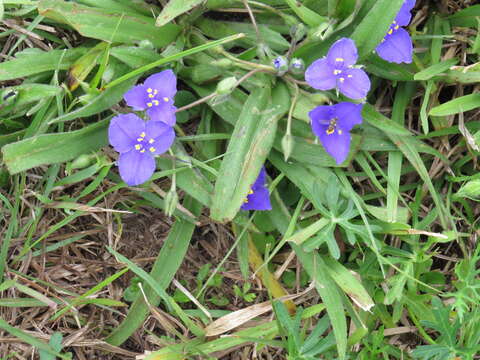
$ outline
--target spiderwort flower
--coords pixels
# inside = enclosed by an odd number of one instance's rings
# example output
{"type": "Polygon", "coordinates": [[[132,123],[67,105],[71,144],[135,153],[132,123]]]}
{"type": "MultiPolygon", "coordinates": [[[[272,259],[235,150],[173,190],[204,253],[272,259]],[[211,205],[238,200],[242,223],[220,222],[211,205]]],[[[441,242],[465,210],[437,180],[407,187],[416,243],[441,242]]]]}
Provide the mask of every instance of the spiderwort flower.
{"type": "Polygon", "coordinates": [[[150,119],[154,121],[160,121],[171,126],[175,124],[176,120],[175,115],[176,108],[173,99],[177,91],[176,87],[177,81],[176,77],[172,70],[164,70],[164,71],[154,74],[147,78],[144,83],[133,87],[124,96],[127,105],[138,111],[145,110],[150,119]]]}
{"type": "Polygon", "coordinates": [[[405,0],[403,5],[381,43],[377,46],[376,51],[381,58],[389,62],[400,63],[412,63],[413,45],[412,40],[409,34],[402,26],[407,26],[411,19],[411,14],[410,12],[415,5],[415,0],[405,0]]]}
{"type": "Polygon", "coordinates": [[[120,154],[118,162],[120,176],[128,185],[133,186],[141,184],[148,180],[154,172],[156,166],[154,156],[161,154],[167,151],[173,143],[175,136],[173,128],[160,121],[144,121],[134,114],[121,114],[111,119],[108,134],[110,143],[120,154]]]}
{"type": "Polygon", "coordinates": [[[288,72],[288,60],[283,56],[277,56],[272,62],[273,66],[276,70],[278,75],[281,76],[286,73],[287,70],[288,72]]]}
{"type": "Polygon", "coordinates": [[[356,125],[362,123],[362,117],[361,113],[363,104],[355,104],[347,102],[343,102],[329,106],[319,106],[308,113],[311,120],[312,131],[320,140],[327,153],[331,155],[335,160],[337,164],[341,164],[347,157],[350,149],[350,143],[351,139],[350,134],[351,129],[356,125]]]}
{"type": "Polygon", "coordinates": [[[309,85],[318,90],[328,90],[336,88],[343,94],[352,99],[361,99],[365,97],[370,89],[371,84],[367,75],[363,70],[353,67],[358,58],[357,49],[353,40],[346,38],[342,38],[334,43],[329,50],[326,57],[315,61],[308,67],[305,73],[305,79],[309,85]]]}
{"type": "Polygon", "coordinates": [[[258,176],[255,182],[252,186],[250,191],[241,208],[243,210],[271,210],[271,206],[268,189],[266,187],[266,171],[264,167],[262,167],[258,176]]]}

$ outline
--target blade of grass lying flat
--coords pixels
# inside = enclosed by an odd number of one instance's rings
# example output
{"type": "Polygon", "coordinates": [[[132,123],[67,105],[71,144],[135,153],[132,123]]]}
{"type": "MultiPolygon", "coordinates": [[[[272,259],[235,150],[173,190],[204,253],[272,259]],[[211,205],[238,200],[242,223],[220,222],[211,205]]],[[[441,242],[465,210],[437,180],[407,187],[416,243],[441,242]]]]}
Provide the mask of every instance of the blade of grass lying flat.
{"type": "Polygon", "coordinates": [[[108,119],[104,120],[79,130],[62,133],[47,134],[35,136],[18,142],[9,144],[2,147],[3,161],[10,173],[13,174],[44,164],[51,164],[64,162],[73,159],[82,154],[99,149],[107,144],[107,133],[108,119]]]}
{"type": "Polygon", "coordinates": [[[480,107],[480,93],[473,94],[462,96],[437,106],[431,109],[429,115],[432,116],[446,116],[464,112],[472,110],[480,107]]]}
{"type": "Polygon", "coordinates": [[[389,28],[403,4],[404,0],[377,0],[374,5],[356,28],[351,37],[355,42],[357,46],[360,58],[368,57],[385,36],[389,28]]]}
{"type": "MultiPolygon", "coordinates": [[[[186,221],[177,219],[172,227],[156,260],[149,275],[157,282],[157,286],[165,289],[169,284],[182,262],[191,239],[195,225],[186,221]]],[[[130,309],[127,316],[124,320],[106,339],[107,342],[117,346],[121,344],[141,325],[148,314],[148,306],[145,302],[142,295],[135,300],[130,309]]],[[[199,216],[202,207],[195,201],[188,197],[185,201],[184,206],[192,212],[195,216],[199,216]]],[[[156,306],[158,305],[160,298],[150,286],[145,286],[145,294],[151,305],[156,306]]]]}
{"type": "Polygon", "coordinates": [[[36,348],[45,352],[66,360],[71,359],[71,357],[60,353],[54,350],[50,345],[43,341],[27,333],[8,324],[4,319],[0,317],[0,328],[9,333],[23,342],[28,344],[36,348]]]}

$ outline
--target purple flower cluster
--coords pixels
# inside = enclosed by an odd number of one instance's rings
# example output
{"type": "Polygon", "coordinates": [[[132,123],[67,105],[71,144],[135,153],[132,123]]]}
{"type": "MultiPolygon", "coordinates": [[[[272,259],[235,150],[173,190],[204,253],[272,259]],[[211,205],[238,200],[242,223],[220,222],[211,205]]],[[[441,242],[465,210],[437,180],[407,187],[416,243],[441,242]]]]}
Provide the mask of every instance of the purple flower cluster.
{"type": "MultiPolygon", "coordinates": [[[[319,90],[328,90],[335,89],[347,97],[356,100],[365,99],[370,89],[371,85],[368,75],[361,69],[355,66],[358,58],[358,53],[354,41],[348,38],[342,38],[334,43],[329,50],[326,57],[314,61],[307,69],[305,73],[305,80],[312,87],[319,90]]],[[[327,153],[333,157],[337,164],[341,164],[349,155],[351,138],[350,133],[354,125],[362,123],[362,113],[363,104],[355,104],[347,102],[342,102],[335,105],[327,106],[318,106],[309,113],[313,133],[319,138],[327,153]]],[[[408,33],[402,26],[407,26],[411,19],[410,12],[415,4],[415,0],[405,0],[402,7],[381,43],[377,46],[376,51],[380,57],[390,62],[401,63],[410,63],[412,59],[413,47],[412,41],[408,33]]]]}
{"type": "Polygon", "coordinates": [[[145,110],[150,120],[146,122],[134,114],[122,114],[114,117],[110,123],[108,133],[110,143],[119,154],[118,165],[121,178],[130,186],[140,185],[148,180],[155,171],[156,166],[154,157],[167,151],[174,142],[175,134],[173,127],[176,121],[175,114],[176,110],[173,99],[177,91],[176,86],[176,77],[172,70],[166,70],[159,73],[152,75],[145,80],[144,84],[138,85],[129,90],[124,96],[126,103],[135,110],[140,111],[145,110]]]}

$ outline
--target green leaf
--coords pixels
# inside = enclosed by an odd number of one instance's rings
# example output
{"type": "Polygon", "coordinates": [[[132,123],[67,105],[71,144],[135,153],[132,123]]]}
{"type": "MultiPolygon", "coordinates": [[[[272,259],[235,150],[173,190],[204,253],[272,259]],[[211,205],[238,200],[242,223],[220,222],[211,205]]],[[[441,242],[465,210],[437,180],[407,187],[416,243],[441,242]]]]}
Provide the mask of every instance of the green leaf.
{"type": "Polygon", "coordinates": [[[205,0],[170,0],[167,5],[163,8],[161,13],[159,15],[156,20],[156,26],[162,26],[168,23],[175,18],[180,15],[192,9],[196,6],[200,5],[205,0]]]}
{"type": "Polygon", "coordinates": [[[441,62],[437,63],[419,72],[414,75],[414,80],[421,81],[429,80],[430,79],[437,75],[450,69],[450,68],[458,63],[458,59],[454,58],[441,62]]]}
{"type": "MultiPolygon", "coordinates": [[[[49,343],[50,345],[54,351],[60,352],[62,348],[62,342],[63,336],[60,332],[56,332],[51,335],[49,343]]],[[[53,354],[40,350],[39,352],[40,360],[54,360],[57,358],[53,354]]]]}
{"type": "Polygon", "coordinates": [[[107,144],[107,130],[109,119],[104,120],[79,130],[63,133],[45,134],[32,137],[18,142],[5,145],[2,149],[4,163],[11,174],[15,174],[28,169],[41,165],[59,163],[65,162],[73,159],[82,154],[99,149],[107,144]]]}
{"type": "Polygon", "coordinates": [[[462,186],[455,195],[455,197],[466,198],[477,201],[480,201],[480,179],[475,179],[477,180],[473,180],[469,181],[462,186]]]}
{"type": "Polygon", "coordinates": [[[155,27],[153,19],[145,16],[137,15],[126,15],[103,9],[99,9],[60,0],[40,0],[38,7],[39,13],[47,18],[69,25],[84,36],[109,42],[116,42],[130,44],[144,40],[148,40],[155,46],[159,48],[163,47],[173,42],[180,31],[178,26],[171,24],[166,25],[160,28],[155,27]]]}
{"type": "Polygon", "coordinates": [[[328,19],[324,17],[319,15],[314,11],[303,5],[299,1],[291,0],[284,0],[295,13],[303,22],[311,27],[316,27],[323,23],[328,21],[328,19]]]}
{"type": "Polygon", "coordinates": [[[462,96],[437,106],[431,109],[429,115],[432,116],[443,116],[452,115],[472,110],[480,107],[480,93],[473,94],[462,96]]]}
{"type": "Polygon", "coordinates": [[[7,114],[14,114],[14,116],[18,116],[28,112],[29,108],[32,104],[41,100],[53,97],[61,93],[62,89],[61,87],[52,85],[40,84],[30,83],[32,84],[23,84],[6,88],[2,92],[3,95],[13,91],[18,93],[14,101],[10,104],[3,107],[4,104],[3,99],[0,99],[0,116],[4,116],[7,114]]]}
{"type": "Polygon", "coordinates": [[[285,85],[280,83],[272,90],[267,86],[255,89],[248,98],[236,124],[218,175],[211,210],[211,218],[220,221],[229,221],[235,216],[259,173],[262,166],[271,149],[276,132],[278,120],[288,111],[289,103],[289,95],[285,85]]]}
{"type": "Polygon", "coordinates": [[[53,71],[57,69],[62,70],[68,69],[73,63],[76,60],[86,52],[87,48],[78,47],[78,48],[59,50],[53,50],[46,52],[36,49],[28,49],[16,54],[17,58],[0,63],[0,81],[11,80],[41,73],[47,71],[53,71]]]}
{"type": "Polygon", "coordinates": [[[404,0],[378,0],[355,29],[351,37],[355,41],[359,54],[360,58],[367,57],[374,50],[384,37],[400,9],[403,4],[404,0]]]}

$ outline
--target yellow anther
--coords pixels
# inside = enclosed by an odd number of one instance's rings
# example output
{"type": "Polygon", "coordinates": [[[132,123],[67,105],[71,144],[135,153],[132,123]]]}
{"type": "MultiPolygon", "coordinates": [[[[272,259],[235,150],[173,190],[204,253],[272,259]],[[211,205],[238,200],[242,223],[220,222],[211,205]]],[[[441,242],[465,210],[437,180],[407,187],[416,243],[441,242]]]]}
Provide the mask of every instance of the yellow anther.
{"type": "Polygon", "coordinates": [[[167,102],[170,100],[168,97],[164,97],[163,99],[166,103],[167,102]]]}
{"type": "Polygon", "coordinates": [[[336,62],[341,62],[345,61],[344,58],[339,58],[341,57],[335,59],[336,62]]]}
{"type": "Polygon", "coordinates": [[[153,93],[156,95],[158,92],[155,88],[153,93]]]}
{"type": "Polygon", "coordinates": [[[144,138],[146,135],[145,131],[144,133],[143,131],[140,135],[140,137],[144,138]]]}
{"type": "Polygon", "coordinates": [[[346,80],[344,79],[346,78],[342,77],[338,80],[342,83],[346,80]]]}
{"type": "Polygon", "coordinates": [[[148,94],[149,99],[150,98],[154,98],[154,95],[152,94],[148,94]]]}
{"type": "Polygon", "coordinates": [[[399,28],[399,25],[397,25],[393,28],[396,30],[400,29],[399,28]]]}
{"type": "Polygon", "coordinates": [[[153,100],[152,102],[156,105],[154,106],[158,106],[159,105],[159,101],[157,100],[153,100]]]}
{"type": "Polygon", "coordinates": [[[353,75],[349,74],[346,76],[349,78],[353,78],[353,75]]]}
{"type": "Polygon", "coordinates": [[[157,150],[153,147],[151,147],[150,146],[149,151],[153,153],[154,152],[157,150]]]}
{"type": "Polygon", "coordinates": [[[149,141],[150,144],[154,143],[155,141],[152,137],[149,141]]]}
{"type": "Polygon", "coordinates": [[[251,188],[248,194],[249,195],[253,194],[254,192],[251,188]]]}
{"type": "Polygon", "coordinates": [[[144,138],[140,137],[136,139],[138,140],[136,141],[140,142],[144,140],[144,138]]]}
{"type": "Polygon", "coordinates": [[[145,149],[143,149],[139,151],[142,153],[145,153],[145,149]]]}
{"type": "Polygon", "coordinates": [[[389,36],[390,35],[393,33],[393,29],[390,29],[388,32],[389,36]]]}
{"type": "Polygon", "coordinates": [[[142,145],[138,144],[136,144],[135,147],[136,150],[140,150],[142,147],[142,145]]]}
{"type": "Polygon", "coordinates": [[[150,102],[148,102],[147,105],[148,107],[152,107],[154,105],[150,102]]]}
{"type": "Polygon", "coordinates": [[[147,91],[149,93],[151,93],[153,91],[152,88],[148,88],[147,91]]]}
{"type": "Polygon", "coordinates": [[[338,132],[339,135],[342,135],[343,131],[339,129],[338,132]]]}
{"type": "Polygon", "coordinates": [[[396,21],[394,19],[393,24],[396,24],[396,21]]]}
{"type": "Polygon", "coordinates": [[[327,135],[330,135],[334,133],[335,129],[334,128],[330,128],[330,126],[326,131],[327,135]]]}
{"type": "Polygon", "coordinates": [[[334,70],[333,73],[335,75],[341,74],[342,72],[342,70],[334,70]]]}

